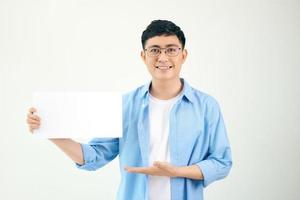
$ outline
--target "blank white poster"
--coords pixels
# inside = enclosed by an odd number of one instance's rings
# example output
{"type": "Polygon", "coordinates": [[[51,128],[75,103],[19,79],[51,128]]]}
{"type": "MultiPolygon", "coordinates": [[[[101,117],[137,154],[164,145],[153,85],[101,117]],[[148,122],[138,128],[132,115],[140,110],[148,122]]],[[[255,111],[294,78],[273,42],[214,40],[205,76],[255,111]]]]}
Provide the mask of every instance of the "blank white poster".
{"type": "Polygon", "coordinates": [[[35,131],[35,135],[45,138],[80,138],[84,139],[96,137],[121,137],[122,133],[122,94],[118,92],[35,92],[33,95],[33,105],[37,110],[36,114],[41,118],[41,123],[40,128],[35,131]]]}

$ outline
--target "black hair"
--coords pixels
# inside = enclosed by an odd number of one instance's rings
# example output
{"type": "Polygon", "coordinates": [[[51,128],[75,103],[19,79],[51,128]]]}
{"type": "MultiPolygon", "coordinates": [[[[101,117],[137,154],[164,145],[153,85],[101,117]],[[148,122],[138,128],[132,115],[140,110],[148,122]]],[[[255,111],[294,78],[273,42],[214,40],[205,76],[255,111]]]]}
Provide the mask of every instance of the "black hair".
{"type": "Polygon", "coordinates": [[[169,36],[173,35],[177,36],[177,37],[182,45],[182,49],[184,49],[185,44],[185,40],[186,40],[183,32],[179,26],[172,22],[167,20],[154,20],[147,26],[146,30],[143,31],[141,38],[142,45],[143,49],[145,48],[145,44],[147,40],[153,37],[158,36],[169,36]]]}

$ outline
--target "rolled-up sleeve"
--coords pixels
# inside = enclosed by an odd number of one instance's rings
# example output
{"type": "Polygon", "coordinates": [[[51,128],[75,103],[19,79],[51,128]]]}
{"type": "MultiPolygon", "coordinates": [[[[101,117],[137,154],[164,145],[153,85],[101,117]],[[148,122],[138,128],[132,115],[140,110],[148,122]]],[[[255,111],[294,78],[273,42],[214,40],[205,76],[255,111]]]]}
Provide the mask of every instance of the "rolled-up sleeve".
{"type": "Polygon", "coordinates": [[[232,164],[231,150],[228,139],[225,126],[221,112],[218,103],[212,98],[207,105],[205,132],[209,135],[209,148],[207,156],[205,159],[195,164],[200,168],[204,177],[204,187],[208,186],[208,185],[217,180],[224,178],[229,174],[232,164]]]}
{"type": "Polygon", "coordinates": [[[105,165],[111,161],[118,155],[119,151],[119,139],[117,138],[96,138],[91,140],[88,144],[81,144],[83,155],[84,160],[84,164],[82,165],[75,163],[77,168],[86,170],[91,171],[97,170],[99,168],[105,165]]]}

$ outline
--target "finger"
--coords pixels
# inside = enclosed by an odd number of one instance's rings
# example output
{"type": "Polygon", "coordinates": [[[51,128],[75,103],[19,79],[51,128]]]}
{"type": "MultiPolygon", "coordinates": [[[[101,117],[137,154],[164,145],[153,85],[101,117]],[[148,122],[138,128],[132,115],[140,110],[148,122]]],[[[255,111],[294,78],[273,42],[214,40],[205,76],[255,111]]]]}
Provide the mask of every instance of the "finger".
{"type": "Polygon", "coordinates": [[[33,124],[29,126],[31,127],[29,128],[33,129],[37,129],[41,126],[33,124]]]}
{"type": "Polygon", "coordinates": [[[32,122],[30,121],[35,122],[39,122],[42,120],[38,117],[32,116],[33,117],[28,117],[27,120],[27,122],[32,122]]]}
{"type": "Polygon", "coordinates": [[[160,162],[158,161],[156,161],[154,162],[153,163],[154,166],[159,166],[160,164],[160,162]]]}
{"type": "Polygon", "coordinates": [[[172,176],[170,177],[176,176],[176,173],[178,169],[178,167],[174,166],[167,162],[160,162],[156,161],[155,163],[154,161],[154,166],[155,166],[161,170],[168,174],[168,176],[172,176]]]}
{"type": "Polygon", "coordinates": [[[31,107],[29,110],[29,112],[33,114],[33,113],[37,111],[34,107],[31,107]]]}
{"type": "Polygon", "coordinates": [[[170,164],[166,162],[155,161],[153,164],[155,166],[161,168],[165,168],[169,166],[170,166],[170,164]]]}
{"type": "Polygon", "coordinates": [[[154,167],[125,167],[125,169],[127,172],[136,173],[151,174],[153,174],[155,171],[154,167]]]}
{"type": "Polygon", "coordinates": [[[35,120],[40,120],[40,117],[36,115],[30,114],[30,112],[27,116],[27,118],[29,118],[35,120]]]}
{"type": "Polygon", "coordinates": [[[40,121],[40,117],[35,115],[30,115],[26,117],[28,118],[27,119],[31,120],[40,121]]]}
{"type": "Polygon", "coordinates": [[[28,113],[27,116],[28,118],[39,119],[41,118],[37,115],[33,115],[35,114],[28,113]]]}
{"type": "Polygon", "coordinates": [[[161,163],[154,163],[154,166],[160,169],[160,170],[167,171],[168,171],[169,168],[167,168],[169,167],[161,163]]]}
{"type": "Polygon", "coordinates": [[[125,170],[129,172],[137,173],[141,173],[146,171],[146,168],[144,167],[125,167],[125,170]]]}
{"type": "Polygon", "coordinates": [[[162,170],[156,167],[152,166],[150,167],[125,167],[125,170],[130,173],[137,173],[149,175],[154,175],[161,176],[166,175],[162,170]]]}
{"type": "Polygon", "coordinates": [[[27,123],[30,125],[40,125],[40,121],[37,120],[27,119],[27,123]]]}

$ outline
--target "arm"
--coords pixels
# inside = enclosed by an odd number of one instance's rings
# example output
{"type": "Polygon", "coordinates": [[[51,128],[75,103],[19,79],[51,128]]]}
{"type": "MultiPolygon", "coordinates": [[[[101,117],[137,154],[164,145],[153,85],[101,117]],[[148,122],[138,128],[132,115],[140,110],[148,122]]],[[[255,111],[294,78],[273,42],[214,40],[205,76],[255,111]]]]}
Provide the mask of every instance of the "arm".
{"type": "MultiPolygon", "coordinates": [[[[74,141],[70,139],[50,139],[51,143],[52,142],[58,147],[69,157],[75,162],[77,167],[81,169],[91,170],[95,170],[104,165],[116,157],[119,152],[119,142],[118,138],[102,139],[96,139],[98,138],[92,140],[89,144],[82,144],[74,141]]],[[[33,133],[33,130],[40,128],[41,121],[40,117],[33,113],[37,110],[34,108],[30,108],[27,117],[27,121],[29,128],[30,132],[33,133]]]]}
{"type": "Polygon", "coordinates": [[[178,167],[174,166],[171,164],[167,162],[161,162],[155,161],[157,162],[154,162],[153,166],[147,167],[125,167],[125,171],[132,173],[140,173],[150,175],[161,176],[176,177],[180,177],[198,180],[202,180],[203,179],[203,175],[201,171],[197,165],[186,166],[178,167]]]}
{"type": "Polygon", "coordinates": [[[91,171],[96,170],[101,167],[105,165],[114,159],[119,153],[119,138],[94,138],[87,144],[80,144],[82,149],[84,164],[82,165],[76,163],[76,165],[79,169],[83,169],[91,171]]]}
{"type": "Polygon", "coordinates": [[[197,165],[190,165],[192,166],[179,167],[177,171],[177,177],[181,177],[193,179],[198,180],[203,180],[204,178],[202,172],[197,165]]]}
{"type": "MultiPolygon", "coordinates": [[[[70,158],[75,162],[79,164],[84,164],[82,149],[80,144],[70,139],[50,139],[50,141],[51,141],[56,145],[70,158]]],[[[29,129],[32,134],[34,130],[39,128],[41,123],[41,121],[40,117],[34,114],[36,111],[36,109],[35,108],[31,108],[30,107],[29,112],[27,115],[27,121],[29,128],[29,129]]]]}
{"type": "Polygon", "coordinates": [[[204,187],[208,186],[208,185],[217,180],[224,178],[228,175],[232,165],[231,150],[227,136],[225,125],[223,119],[218,103],[213,99],[212,99],[207,103],[207,107],[205,119],[206,133],[209,137],[209,147],[207,157],[203,160],[197,163],[196,164],[203,173],[204,181],[204,187]]]}
{"type": "Polygon", "coordinates": [[[70,158],[76,163],[80,165],[82,165],[84,164],[84,160],[82,150],[81,144],[70,139],[50,139],[50,141],[54,143],[57,146],[70,158]]]}

